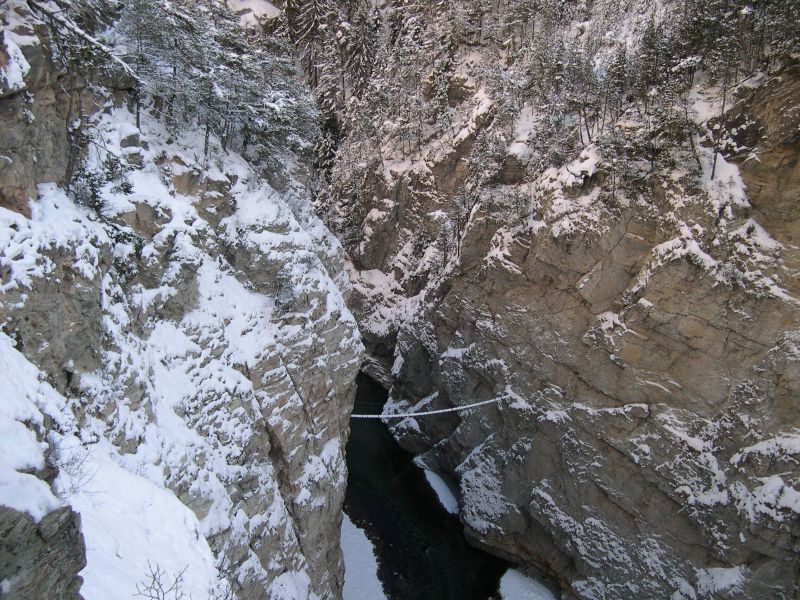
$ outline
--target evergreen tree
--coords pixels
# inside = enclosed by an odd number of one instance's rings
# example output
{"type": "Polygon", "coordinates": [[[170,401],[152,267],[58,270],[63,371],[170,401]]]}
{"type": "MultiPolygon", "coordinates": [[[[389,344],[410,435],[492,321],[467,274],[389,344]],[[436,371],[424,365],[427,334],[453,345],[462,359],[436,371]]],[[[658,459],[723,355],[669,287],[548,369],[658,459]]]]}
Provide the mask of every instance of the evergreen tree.
{"type": "Polygon", "coordinates": [[[259,31],[242,29],[235,15],[222,5],[211,0],[186,5],[160,0],[131,0],[125,7],[116,30],[122,35],[129,50],[123,57],[143,83],[135,92],[137,115],[144,93],[153,98],[154,108],[163,112],[170,126],[180,128],[191,122],[199,122],[204,129],[206,154],[213,134],[225,149],[232,144],[261,161],[275,156],[286,144],[303,145],[302,140],[314,136],[316,115],[309,98],[300,85],[287,42],[276,36],[266,38],[259,31]]]}
{"type": "Polygon", "coordinates": [[[626,47],[622,43],[617,49],[611,62],[608,69],[606,81],[606,85],[607,103],[610,109],[611,117],[614,121],[618,118],[624,101],[624,97],[628,86],[628,61],[626,47]]]}
{"type": "Polygon", "coordinates": [[[647,111],[649,97],[654,88],[662,82],[664,74],[663,49],[664,34],[662,28],[652,17],[644,31],[637,56],[636,65],[633,80],[634,86],[637,96],[644,100],[645,111],[647,111]]]}
{"type": "Polygon", "coordinates": [[[355,11],[351,21],[342,23],[340,29],[345,58],[345,66],[348,76],[352,95],[360,97],[367,85],[371,74],[377,43],[377,34],[380,29],[381,23],[380,13],[374,8],[371,12],[367,7],[359,5],[355,11]]]}

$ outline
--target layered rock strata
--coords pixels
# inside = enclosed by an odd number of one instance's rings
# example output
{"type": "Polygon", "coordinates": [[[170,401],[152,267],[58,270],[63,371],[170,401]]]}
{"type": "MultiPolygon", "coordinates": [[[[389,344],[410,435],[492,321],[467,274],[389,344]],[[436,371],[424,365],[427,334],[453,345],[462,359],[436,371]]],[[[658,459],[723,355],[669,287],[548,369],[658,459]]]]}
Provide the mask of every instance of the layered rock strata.
{"type": "MultiPolygon", "coordinates": [[[[698,77],[688,94],[686,112],[696,128],[672,170],[651,178],[644,158],[617,155],[582,133],[557,166],[538,160],[554,141],[541,138],[548,119],[531,104],[499,96],[497,81],[515,78],[513,50],[462,35],[443,76],[439,58],[412,60],[399,47],[434,48],[450,29],[434,11],[392,2],[385,15],[392,35],[381,38],[375,80],[396,82],[394,101],[418,111],[439,106],[436,119],[420,120],[416,147],[401,134],[404,113],[376,95],[353,104],[386,120],[367,132],[356,126],[338,152],[329,221],[342,223],[342,236],[352,257],[353,307],[372,356],[369,368],[391,387],[391,406],[401,412],[437,409],[499,398],[498,404],[454,416],[403,420],[392,428],[400,443],[447,476],[460,491],[461,516],[468,536],[479,546],[560,582],[567,598],[794,598],[798,594],[800,483],[797,461],[800,450],[800,305],[797,272],[798,75],[789,67],[725,92],[698,77]],[[633,186],[619,184],[620,161],[641,160],[643,176],[633,186]],[[505,140],[495,172],[486,139],[505,140]],[[432,86],[448,92],[434,103],[432,86]],[[491,171],[479,186],[481,168],[491,171]]],[[[603,2],[586,18],[605,19],[606,43],[617,35],[634,37],[648,15],[616,12],[603,2]]],[[[623,132],[646,128],[655,118],[632,106],[614,126],[623,132]]],[[[578,39],[597,22],[589,20],[564,31],[578,39]]]]}

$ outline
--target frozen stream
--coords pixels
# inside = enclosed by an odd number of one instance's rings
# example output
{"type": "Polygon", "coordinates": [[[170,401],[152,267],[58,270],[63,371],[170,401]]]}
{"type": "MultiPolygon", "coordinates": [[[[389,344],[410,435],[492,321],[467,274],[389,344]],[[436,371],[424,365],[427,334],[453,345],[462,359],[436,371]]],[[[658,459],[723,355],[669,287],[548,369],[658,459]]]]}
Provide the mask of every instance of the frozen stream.
{"type": "MultiPolygon", "coordinates": [[[[378,576],[386,596],[392,600],[484,600],[500,597],[500,579],[508,568],[508,564],[467,544],[458,518],[443,507],[427,480],[425,472],[413,463],[413,456],[401,449],[380,420],[351,420],[351,435],[347,447],[348,483],[344,510],[358,529],[347,523],[350,540],[361,530],[367,534],[377,556],[378,576]]],[[[545,588],[512,570],[503,579],[503,598],[546,600],[553,597],[545,588]],[[517,590],[512,596],[505,593],[510,586],[517,590]]],[[[377,383],[362,375],[358,380],[355,412],[378,414],[386,398],[386,393],[377,383]]],[[[345,546],[346,582],[362,584],[369,576],[368,565],[375,562],[354,557],[356,547],[364,550],[366,539],[345,546]]]]}

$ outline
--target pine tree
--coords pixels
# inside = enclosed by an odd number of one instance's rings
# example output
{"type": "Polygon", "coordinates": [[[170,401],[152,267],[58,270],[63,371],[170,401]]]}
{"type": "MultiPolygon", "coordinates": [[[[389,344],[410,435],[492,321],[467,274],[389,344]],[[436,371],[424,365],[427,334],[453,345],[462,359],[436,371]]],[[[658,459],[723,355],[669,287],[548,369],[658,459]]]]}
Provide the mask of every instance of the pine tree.
{"type": "Polygon", "coordinates": [[[381,25],[380,13],[375,9],[371,10],[367,7],[360,4],[355,9],[350,22],[345,22],[340,25],[340,36],[345,58],[345,66],[350,85],[351,94],[359,98],[366,87],[370,77],[377,47],[377,35],[381,25]]]}
{"type": "Polygon", "coordinates": [[[566,46],[560,61],[563,66],[563,84],[555,92],[561,94],[567,104],[568,110],[577,114],[580,122],[580,139],[588,142],[592,141],[594,123],[598,120],[599,104],[599,86],[588,54],[584,48],[577,48],[566,46]]]}
{"type": "Polygon", "coordinates": [[[644,99],[645,113],[648,109],[649,96],[654,87],[658,86],[663,81],[663,62],[662,58],[663,30],[660,25],[656,24],[652,16],[644,31],[637,56],[634,78],[634,88],[639,98],[644,99]]]}
{"type": "Polygon", "coordinates": [[[206,154],[213,136],[217,136],[224,150],[232,144],[262,161],[274,157],[286,144],[313,136],[316,115],[309,97],[302,91],[286,40],[276,37],[266,38],[254,30],[243,30],[234,14],[222,5],[212,1],[202,1],[187,5],[175,2],[132,0],[124,10],[117,28],[130,51],[123,57],[140,77],[144,87],[134,93],[138,114],[144,93],[152,97],[154,109],[163,112],[170,127],[181,128],[192,122],[200,123],[204,131],[206,154]]]}
{"type": "Polygon", "coordinates": [[[616,120],[619,116],[628,84],[628,61],[626,47],[622,43],[617,49],[608,69],[606,84],[606,91],[612,119],[616,120]]]}

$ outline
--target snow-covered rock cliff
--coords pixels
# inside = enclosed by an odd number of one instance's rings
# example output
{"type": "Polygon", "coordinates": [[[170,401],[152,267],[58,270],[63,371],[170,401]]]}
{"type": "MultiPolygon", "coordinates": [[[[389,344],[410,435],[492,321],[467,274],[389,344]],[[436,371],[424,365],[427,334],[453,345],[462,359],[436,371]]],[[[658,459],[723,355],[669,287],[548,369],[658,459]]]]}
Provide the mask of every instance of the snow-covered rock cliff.
{"type": "Polygon", "coordinates": [[[175,583],[194,598],[336,598],[342,592],[343,572],[338,533],[346,478],[343,454],[349,412],[362,350],[356,326],[342,296],[348,288],[340,246],[311,211],[306,189],[292,176],[303,177],[287,152],[288,178],[278,192],[238,154],[215,147],[204,157],[204,131],[176,133],[143,109],[139,123],[112,82],[75,84],[83,74],[60,70],[51,61],[54,49],[49,28],[32,14],[24,2],[3,2],[2,86],[0,101],[0,359],[4,389],[0,406],[0,472],[1,590],[7,598],[129,598],[157,580],[168,586],[175,583]],[[79,95],[86,119],[87,150],[81,161],[81,189],[64,190],[70,148],[68,114],[79,95]]]}
{"type": "Polygon", "coordinates": [[[559,2],[442,2],[427,4],[397,1],[378,4],[371,75],[366,90],[336,108],[344,133],[318,203],[352,256],[353,308],[370,351],[372,372],[391,385],[391,402],[397,411],[431,410],[498,398],[501,402],[457,416],[406,419],[392,428],[402,444],[451,476],[460,489],[461,520],[475,544],[560,581],[565,594],[586,598],[794,598],[798,595],[800,498],[800,398],[798,221],[800,94],[794,19],[781,3],[559,2]]]}

